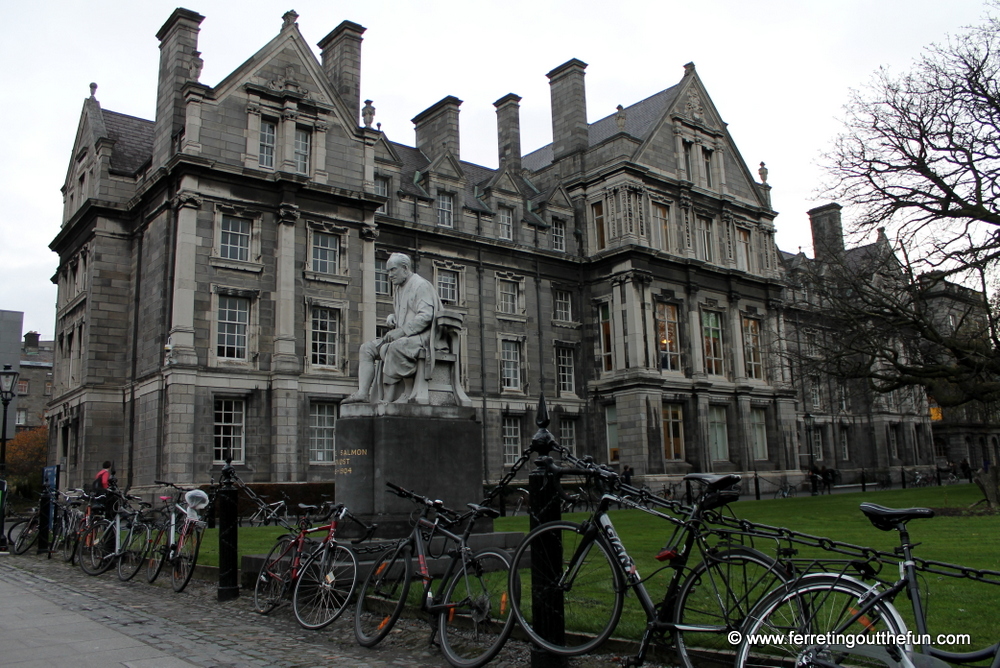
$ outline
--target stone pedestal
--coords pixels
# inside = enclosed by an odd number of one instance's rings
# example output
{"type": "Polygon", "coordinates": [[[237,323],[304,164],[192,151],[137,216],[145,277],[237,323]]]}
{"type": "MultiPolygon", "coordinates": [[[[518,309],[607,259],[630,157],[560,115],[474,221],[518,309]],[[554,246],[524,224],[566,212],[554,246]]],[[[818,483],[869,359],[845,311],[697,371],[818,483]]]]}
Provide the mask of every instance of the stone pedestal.
{"type": "MultiPolygon", "coordinates": [[[[442,500],[447,507],[464,512],[468,502],[479,503],[483,497],[483,456],[482,427],[474,408],[382,403],[378,404],[349,404],[342,406],[337,426],[336,493],[338,502],[345,503],[351,512],[366,521],[379,523],[376,539],[409,534],[411,514],[419,508],[411,501],[388,492],[385,483],[390,482],[428,497],[442,500]]],[[[479,530],[492,530],[482,526],[479,530]]]]}

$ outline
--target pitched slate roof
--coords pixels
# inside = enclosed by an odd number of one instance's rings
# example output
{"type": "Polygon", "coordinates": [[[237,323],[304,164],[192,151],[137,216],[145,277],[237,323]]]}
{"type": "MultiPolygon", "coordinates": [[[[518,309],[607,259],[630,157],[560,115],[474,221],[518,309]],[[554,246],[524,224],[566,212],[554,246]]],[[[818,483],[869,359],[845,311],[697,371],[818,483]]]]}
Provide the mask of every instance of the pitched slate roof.
{"type": "Polygon", "coordinates": [[[114,141],[110,167],[113,173],[133,176],[151,157],[153,148],[154,122],[102,109],[101,112],[108,138],[114,141]]]}
{"type": "MultiPolygon", "coordinates": [[[[624,132],[641,140],[645,140],[668,107],[673,104],[682,84],[677,84],[625,108],[626,119],[624,132]]],[[[594,146],[619,132],[616,112],[588,125],[588,146],[594,146]]],[[[543,168],[553,162],[553,144],[548,144],[522,157],[522,165],[533,171],[543,168]]]]}

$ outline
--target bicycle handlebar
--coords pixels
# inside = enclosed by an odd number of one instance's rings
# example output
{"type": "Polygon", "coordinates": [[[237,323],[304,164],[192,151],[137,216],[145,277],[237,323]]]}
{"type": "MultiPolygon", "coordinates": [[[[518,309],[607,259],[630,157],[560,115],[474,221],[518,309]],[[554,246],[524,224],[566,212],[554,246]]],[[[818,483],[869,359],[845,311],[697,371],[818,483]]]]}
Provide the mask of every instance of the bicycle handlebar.
{"type": "Polygon", "coordinates": [[[444,506],[443,501],[439,500],[434,500],[406,489],[387,481],[385,486],[389,487],[391,492],[402,498],[408,498],[416,503],[421,504],[436,511],[442,519],[448,524],[454,524],[460,516],[459,513],[444,506]]]}

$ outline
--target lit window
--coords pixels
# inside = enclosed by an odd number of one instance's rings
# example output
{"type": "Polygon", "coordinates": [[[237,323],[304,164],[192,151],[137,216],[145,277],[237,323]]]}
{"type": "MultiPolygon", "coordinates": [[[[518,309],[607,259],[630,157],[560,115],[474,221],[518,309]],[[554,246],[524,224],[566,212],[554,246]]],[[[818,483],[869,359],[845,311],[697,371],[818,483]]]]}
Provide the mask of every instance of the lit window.
{"type": "Polygon", "coordinates": [[[310,408],[309,443],[309,462],[314,463],[327,463],[335,460],[335,441],[336,405],[331,403],[313,403],[310,408]]]}
{"type": "Polygon", "coordinates": [[[263,120],[261,122],[259,141],[258,163],[261,168],[274,169],[276,138],[276,125],[273,121],[263,120]]]}
{"type": "Polygon", "coordinates": [[[709,406],[709,439],[710,450],[713,460],[718,461],[725,461],[729,459],[728,433],[726,408],[719,406],[709,406]]]}
{"type": "Polygon", "coordinates": [[[497,282],[497,311],[504,314],[514,314],[518,313],[518,283],[515,281],[500,279],[497,282]]]}
{"type": "Polygon", "coordinates": [[[663,404],[662,412],[664,456],[667,461],[683,460],[684,456],[683,411],[682,404],[663,404]]]}
{"type": "Polygon", "coordinates": [[[311,134],[308,130],[301,128],[296,128],[294,140],[294,162],[296,172],[302,174],[309,174],[309,169],[311,142],[311,134]]]}
{"type": "Polygon", "coordinates": [[[437,285],[439,297],[444,304],[458,304],[458,272],[452,270],[438,269],[437,274],[437,285]]]}
{"type": "Polygon", "coordinates": [[[613,368],[613,351],[612,328],[610,304],[602,302],[599,306],[600,336],[600,356],[603,371],[611,371],[613,368]]]}
{"type": "Polygon", "coordinates": [[[338,361],[340,324],[339,310],[331,308],[319,307],[313,307],[311,321],[311,364],[317,366],[337,367],[338,361]]]}
{"type": "Polygon", "coordinates": [[[752,408],[750,415],[750,427],[749,431],[750,445],[752,455],[755,460],[767,460],[766,413],[765,409],[759,408],[752,408]]]}
{"type": "Polygon", "coordinates": [[[501,340],[501,390],[521,391],[521,354],[520,343],[515,340],[501,340]]]}
{"type": "Polygon", "coordinates": [[[722,318],[720,313],[712,311],[703,311],[702,316],[705,369],[706,373],[714,375],[724,375],[723,343],[722,332],[722,318]]]}
{"type": "Polygon", "coordinates": [[[520,420],[516,417],[510,417],[508,416],[503,418],[502,429],[503,455],[505,466],[510,466],[516,463],[520,457],[521,453],[520,420]]]}
{"type": "Polygon", "coordinates": [[[317,273],[328,274],[339,274],[340,239],[339,235],[313,231],[313,247],[312,270],[317,273]]]}
{"type": "Polygon", "coordinates": [[[247,298],[219,295],[218,318],[217,354],[219,358],[247,360],[247,343],[250,303],[247,298]]]}
{"type": "Polygon", "coordinates": [[[605,233],[605,225],[603,207],[603,202],[597,202],[592,205],[592,209],[595,226],[595,233],[597,246],[597,250],[604,249],[606,244],[605,233]]]}
{"type": "Polygon", "coordinates": [[[453,227],[454,195],[439,192],[437,200],[437,225],[450,228],[453,227]]]}
{"type": "Polygon", "coordinates": [[[608,405],[605,409],[606,432],[608,461],[611,462],[619,461],[620,457],[618,430],[617,410],[616,405],[608,405]]]}
{"type": "MultiPolygon", "coordinates": [[[[386,177],[376,176],[374,184],[375,188],[375,194],[384,197],[388,197],[389,187],[389,179],[386,177]]],[[[381,205],[376,211],[376,213],[383,214],[388,214],[388,200],[386,203],[381,205]]]]}
{"type": "Polygon", "coordinates": [[[566,223],[562,220],[554,219],[552,222],[551,234],[552,244],[552,250],[563,252],[566,250],[566,223]]]}
{"type": "Polygon", "coordinates": [[[558,321],[568,322],[572,322],[573,317],[572,308],[572,297],[570,292],[562,290],[555,290],[553,294],[554,298],[554,309],[553,318],[558,321]]]}
{"type": "Polygon", "coordinates": [[[250,220],[223,215],[220,224],[219,254],[221,258],[230,260],[249,261],[250,255],[250,246],[252,225],[250,220]]]}
{"type": "Polygon", "coordinates": [[[560,394],[575,394],[575,369],[574,350],[569,347],[557,347],[556,351],[557,371],[558,386],[560,394]]]}
{"type": "Polygon", "coordinates": [[[746,374],[748,378],[757,379],[763,379],[763,369],[761,349],[761,340],[760,323],[759,319],[743,317],[743,326],[744,351],[746,374]]]}
{"type": "Polygon", "coordinates": [[[375,263],[375,291],[377,295],[390,295],[390,282],[388,276],[387,259],[376,258],[375,263]]]}
{"type": "Polygon", "coordinates": [[[513,210],[507,207],[500,207],[498,210],[497,225],[498,226],[497,233],[499,239],[508,240],[512,240],[513,218],[513,210]]]}
{"type": "Polygon", "coordinates": [[[231,458],[234,463],[244,463],[245,402],[240,399],[216,399],[214,403],[214,463],[222,463],[231,458]]]}
{"type": "Polygon", "coordinates": [[[675,304],[657,303],[656,308],[657,339],[660,356],[660,369],[676,371],[681,369],[680,345],[679,332],[678,308],[675,304]]]}

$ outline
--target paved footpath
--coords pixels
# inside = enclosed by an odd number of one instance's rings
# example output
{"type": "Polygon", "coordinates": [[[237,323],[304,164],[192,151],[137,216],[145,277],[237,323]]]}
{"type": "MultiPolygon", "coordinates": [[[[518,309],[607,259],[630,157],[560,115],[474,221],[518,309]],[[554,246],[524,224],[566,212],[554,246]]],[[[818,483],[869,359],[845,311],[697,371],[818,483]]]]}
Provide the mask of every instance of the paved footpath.
{"type": "MultiPolygon", "coordinates": [[[[401,621],[390,635],[374,649],[361,648],[354,640],[352,618],[349,612],[328,628],[318,632],[301,629],[287,605],[264,617],[253,612],[248,595],[226,602],[217,602],[215,584],[193,580],[182,594],[174,593],[163,577],[150,586],[139,573],[132,582],[123,583],[111,572],[93,578],[59,560],[32,555],[0,556],[0,665],[4,668],[106,668],[113,665],[131,668],[294,668],[340,666],[383,668],[402,666],[448,666],[438,649],[428,647],[429,626],[419,621],[401,621]]],[[[530,665],[530,651],[524,642],[510,641],[489,667],[506,668],[530,665]]],[[[613,656],[572,658],[572,668],[607,668],[616,664],[613,656]]]]}

